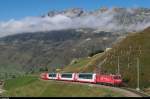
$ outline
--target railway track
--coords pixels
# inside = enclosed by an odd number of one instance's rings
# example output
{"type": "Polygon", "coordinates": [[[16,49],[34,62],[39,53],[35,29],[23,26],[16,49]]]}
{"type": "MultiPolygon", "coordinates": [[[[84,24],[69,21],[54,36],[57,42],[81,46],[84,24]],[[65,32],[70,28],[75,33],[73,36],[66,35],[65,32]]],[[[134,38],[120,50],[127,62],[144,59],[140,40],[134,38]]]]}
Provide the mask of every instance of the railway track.
{"type": "Polygon", "coordinates": [[[150,97],[150,95],[147,94],[142,91],[137,91],[134,89],[123,87],[121,87],[122,89],[127,90],[131,92],[135,93],[143,97],[150,97]]]}
{"type": "MultiPolygon", "coordinates": [[[[58,81],[54,80],[57,82],[61,82],[65,83],[69,84],[68,83],[72,84],[76,84],[85,85],[92,87],[97,87],[110,89],[117,92],[121,93],[125,96],[130,97],[150,97],[150,96],[141,91],[140,92],[130,88],[124,87],[117,87],[109,86],[98,84],[84,83],[74,82],[68,81],[70,82],[66,81],[58,81]]],[[[47,80],[50,81],[54,81],[52,80],[47,80]]]]}

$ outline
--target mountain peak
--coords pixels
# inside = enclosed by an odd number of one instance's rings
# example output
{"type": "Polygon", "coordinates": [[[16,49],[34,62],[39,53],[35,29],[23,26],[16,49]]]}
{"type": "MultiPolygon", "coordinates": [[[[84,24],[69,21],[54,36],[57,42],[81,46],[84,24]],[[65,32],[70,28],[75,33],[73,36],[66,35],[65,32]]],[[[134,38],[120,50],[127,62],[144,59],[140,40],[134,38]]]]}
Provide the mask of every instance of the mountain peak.
{"type": "Polygon", "coordinates": [[[81,16],[84,12],[85,11],[81,8],[70,8],[72,9],[68,9],[63,12],[66,16],[71,17],[77,17],[81,16]]]}
{"type": "Polygon", "coordinates": [[[50,17],[52,17],[58,14],[61,14],[72,18],[73,17],[77,17],[81,16],[84,12],[85,11],[81,8],[69,8],[71,9],[66,9],[62,11],[49,11],[47,15],[50,17]]]}

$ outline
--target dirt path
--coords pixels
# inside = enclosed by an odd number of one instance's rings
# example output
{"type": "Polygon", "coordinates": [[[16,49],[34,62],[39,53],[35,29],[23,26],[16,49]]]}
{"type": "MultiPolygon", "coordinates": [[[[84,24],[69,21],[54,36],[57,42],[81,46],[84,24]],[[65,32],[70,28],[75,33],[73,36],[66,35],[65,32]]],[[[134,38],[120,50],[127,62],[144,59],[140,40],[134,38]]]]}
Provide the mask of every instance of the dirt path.
{"type": "Polygon", "coordinates": [[[0,96],[2,96],[3,91],[0,87],[0,96]]]}
{"type": "Polygon", "coordinates": [[[4,90],[0,89],[0,95],[4,92],[2,91],[4,90]]]}
{"type": "Polygon", "coordinates": [[[0,97],[4,91],[2,88],[3,88],[4,82],[1,82],[0,85],[0,97]]]}

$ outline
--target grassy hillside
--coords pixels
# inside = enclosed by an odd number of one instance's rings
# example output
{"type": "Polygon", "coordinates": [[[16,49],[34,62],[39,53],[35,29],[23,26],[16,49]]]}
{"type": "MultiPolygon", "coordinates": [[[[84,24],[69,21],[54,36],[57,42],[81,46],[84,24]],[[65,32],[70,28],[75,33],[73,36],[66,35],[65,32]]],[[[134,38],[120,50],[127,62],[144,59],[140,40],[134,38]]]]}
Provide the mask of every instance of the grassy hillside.
{"type": "Polygon", "coordinates": [[[94,72],[94,71],[96,67],[95,63],[100,60],[98,59],[105,53],[99,53],[91,57],[81,58],[72,63],[72,62],[61,71],[63,72],[94,72]]]}
{"type": "MultiPolygon", "coordinates": [[[[107,52],[102,54],[98,54],[91,58],[89,62],[85,63],[84,66],[81,67],[85,69],[80,69],[81,71],[84,70],[84,72],[94,71],[95,66],[100,67],[99,65],[104,59],[108,59],[101,66],[101,71],[102,69],[103,73],[117,73],[118,57],[119,55],[120,67],[120,72],[122,76],[125,83],[130,87],[136,88],[137,80],[137,57],[139,57],[140,63],[140,88],[146,88],[150,86],[150,66],[149,68],[150,63],[149,59],[150,59],[150,37],[150,28],[138,33],[133,33],[129,34],[126,38],[114,45],[111,50],[107,52]]],[[[74,68],[70,66],[69,66],[66,68],[74,68]]],[[[75,70],[71,70],[74,71],[78,70],[77,69],[77,67],[75,70]]],[[[79,64],[81,63],[80,61],[79,64]]],[[[68,72],[67,70],[66,72],[68,72]]]]}
{"type": "Polygon", "coordinates": [[[114,46],[112,50],[108,53],[102,58],[106,57],[108,58],[107,62],[103,65],[105,71],[110,72],[111,72],[115,73],[117,68],[117,60],[119,55],[120,65],[120,72],[122,75],[124,79],[129,85],[130,86],[135,88],[136,86],[137,74],[136,69],[137,71],[137,57],[139,57],[140,63],[140,87],[143,88],[150,86],[150,66],[149,68],[150,63],[149,59],[150,59],[150,39],[150,28],[149,28],[145,30],[136,34],[132,34],[130,35],[122,41],[114,46]]]}
{"type": "Polygon", "coordinates": [[[82,97],[82,96],[87,97],[96,96],[94,97],[101,96],[109,97],[114,96],[124,96],[120,93],[117,93],[111,90],[107,89],[95,88],[90,86],[84,85],[71,84],[61,82],[49,81],[43,81],[38,79],[38,77],[28,76],[23,76],[25,77],[21,77],[14,79],[5,81],[4,89],[7,91],[2,95],[5,96],[21,96],[30,97],[28,96],[35,97],[49,97],[47,96],[54,97],[61,97],[68,96],[73,97],[77,96],[82,97]]]}
{"type": "Polygon", "coordinates": [[[90,61],[91,61],[91,58],[80,58],[82,59],[72,60],[75,61],[71,63],[65,68],[64,68],[62,72],[78,72],[83,70],[81,69],[84,69],[86,64],[90,61]]]}
{"type": "Polygon", "coordinates": [[[23,77],[19,77],[14,79],[12,79],[6,81],[4,86],[5,90],[15,89],[13,88],[15,88],[24,86],[36,81],[37,81],[37,78],[35,77],[29,76],[25,77],[27,76],[23,77]]]}

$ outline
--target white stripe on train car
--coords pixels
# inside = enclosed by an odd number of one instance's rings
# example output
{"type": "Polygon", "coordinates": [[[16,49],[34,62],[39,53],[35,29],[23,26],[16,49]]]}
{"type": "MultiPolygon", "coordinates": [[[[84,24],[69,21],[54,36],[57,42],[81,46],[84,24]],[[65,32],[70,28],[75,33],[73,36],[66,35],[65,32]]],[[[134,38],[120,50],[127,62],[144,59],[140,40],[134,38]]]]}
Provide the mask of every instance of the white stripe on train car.
{"type": "Polygon", "coordinates": [[[75,80],[72,78],[61,78],[63,77],[59,78],[62,80],[75,80]]]}

